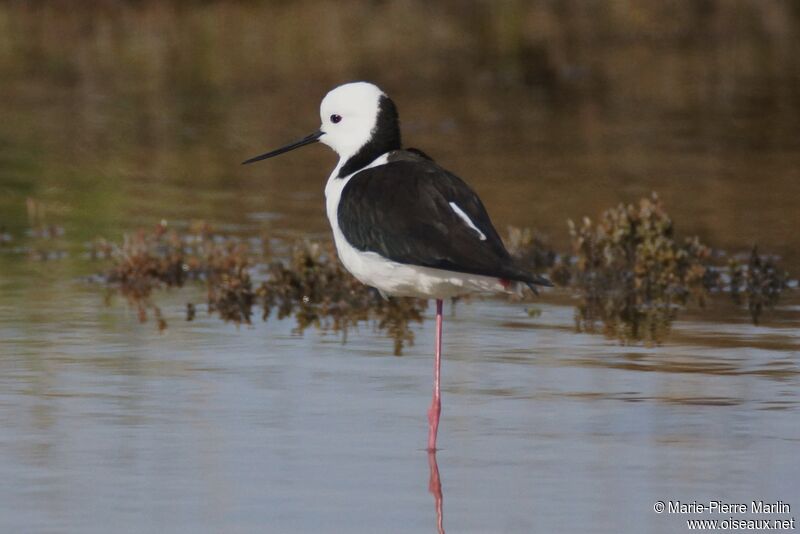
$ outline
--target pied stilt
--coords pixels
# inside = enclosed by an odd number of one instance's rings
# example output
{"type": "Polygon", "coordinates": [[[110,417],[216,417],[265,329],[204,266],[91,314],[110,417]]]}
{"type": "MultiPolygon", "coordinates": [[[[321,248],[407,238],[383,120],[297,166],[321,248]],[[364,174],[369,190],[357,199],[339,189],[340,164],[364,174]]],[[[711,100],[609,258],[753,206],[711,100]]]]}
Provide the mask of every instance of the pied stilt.
{"type": "Polygon", "coordinates": [[[375,85],[364,81],[340,85],[325,96],[320,106],[321,128],[309,136],[278,149],[247,160],[245,164],[269,158],[318,141],[330,146],[340,157],[325,186],[327,214],[340,260],[358,280],[379,290],[382,295],[428,298],[436,299],[436,339],[433,398],[428,414],[429,422],[428,451],[435,451],[441,406],[440,384],[442,318],[442,299],[471,293],[516,291],[519,284],[551,286],[549,281],[520,267],[508,253],[479,198],[464,181],[441,167],[419,149],[402,149],[398,115],[393,101],[375,85]]]}

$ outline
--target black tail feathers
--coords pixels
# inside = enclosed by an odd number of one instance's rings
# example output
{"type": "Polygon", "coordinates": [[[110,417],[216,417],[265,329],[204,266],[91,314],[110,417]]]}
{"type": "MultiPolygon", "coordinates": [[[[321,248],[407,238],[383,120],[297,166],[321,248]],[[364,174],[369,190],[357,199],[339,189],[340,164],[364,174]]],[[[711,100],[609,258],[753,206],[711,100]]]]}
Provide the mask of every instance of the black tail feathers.
{"type": "Polygon", "coordinates": [[[531,290],[537,296],[539,293],[537,286],[553,287],[553,283],[548,279],[542,276],[533,274],[529,275],[529,279],[524,281],[531,290]]]}

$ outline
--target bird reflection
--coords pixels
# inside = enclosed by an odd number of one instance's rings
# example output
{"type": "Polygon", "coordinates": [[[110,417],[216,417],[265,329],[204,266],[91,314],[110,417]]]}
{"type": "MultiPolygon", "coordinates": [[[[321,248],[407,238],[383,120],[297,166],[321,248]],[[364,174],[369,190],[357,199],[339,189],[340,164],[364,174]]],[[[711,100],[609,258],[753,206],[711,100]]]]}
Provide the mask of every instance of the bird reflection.
{"type": "Polygon", "coordinates": [[[439,534],[444,534],[443,521],[443,498],[441,481],[436,456],[436,451],[428,449],[428,460],[430,473],[429,480],[429,492],[434,496],[434,500],[437,520],[437,530],[439,534]]]}

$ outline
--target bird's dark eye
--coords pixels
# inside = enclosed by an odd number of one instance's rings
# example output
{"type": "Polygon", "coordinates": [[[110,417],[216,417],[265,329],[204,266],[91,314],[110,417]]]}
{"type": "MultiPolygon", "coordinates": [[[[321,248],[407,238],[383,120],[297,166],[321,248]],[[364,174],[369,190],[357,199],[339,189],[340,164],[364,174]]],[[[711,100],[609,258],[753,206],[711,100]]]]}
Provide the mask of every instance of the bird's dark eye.
{"type": "Polygon", "coordinates": [[[335,124],[340,122],[342,119],[342,117],[340,115],[336,114],[332,114],[330,117],[330,121],[335,124]]]}

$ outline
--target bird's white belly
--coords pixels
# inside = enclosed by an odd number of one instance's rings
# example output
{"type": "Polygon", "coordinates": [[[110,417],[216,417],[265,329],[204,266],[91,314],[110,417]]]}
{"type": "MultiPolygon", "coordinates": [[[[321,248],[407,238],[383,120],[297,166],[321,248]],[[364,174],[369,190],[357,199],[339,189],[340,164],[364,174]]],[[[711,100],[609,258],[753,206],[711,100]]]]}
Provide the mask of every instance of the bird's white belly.
{"type": "MultiPolygon", "coordinates": [[[[511,288],[496,278],[399,263],[388,259],[374,252],[366,252],[358,250],[349,243],[339,228],[338,219],[338,207],[341,194],[350,177],[336,178],[338,171],[338,165],[331,175],[325,189],[327,214],[332,230],[339,258],[347,270],[363,283],[376,288],[386,295],[425,298],[448,298],[473,293],[507,291],[511,288]]],[[[369,166],[376,166],[386,162],[386,157],[382,156],[369,166]]]]}
{"type": "Polygon", "coordinates": [[[455,272],[421,266],[403,264],[389,260],[374,252],[366,252],[355,250],[341,234],[335,240],[340,259],[348,270],[362,283],[376,288],[386,295],[425,298],[449,298],[471,293],[503,291],[507,289],[497,278],[455,272]]]}

